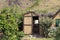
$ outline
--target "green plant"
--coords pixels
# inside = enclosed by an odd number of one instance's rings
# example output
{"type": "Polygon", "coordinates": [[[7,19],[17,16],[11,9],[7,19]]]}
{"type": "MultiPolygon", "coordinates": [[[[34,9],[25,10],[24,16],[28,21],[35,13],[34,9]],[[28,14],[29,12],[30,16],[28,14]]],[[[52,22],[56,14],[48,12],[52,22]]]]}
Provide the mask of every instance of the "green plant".
{"type": "Polygon", "coordinates": [[[49,29],[52,23],[52,19],[48,17],[43,17],[41,18],[40,19],[40,25],[43,31],[45,37],[48,37],[48,33],[49,33],[48,29],[49,29]]]}
{"type": "Polygon", "coordinates": [[[19,39],[23,36],[23,32],[20,32],[18,28],[17,19],[19,18],[16,18],[15,14],[16,16],[16,12],[11,8],[7,8],[9,7],[2,9],[0,12],[0,29],[3,33],[3,35],[1,39],[2,40],[21,40],[19,39]]]}
{"type": "Polygon", "coordinates": [[[55,40],[60,40],[60,27],[57,27],[56,36],[55,35],[55,40]]]}
{"type": "Polygon", "coordinates": [[[49,33],[48,34],[49,37],[55,37],[56,35],[56,27],[52,28],[54,27],[52,27],[48,29],[49,33]]]}

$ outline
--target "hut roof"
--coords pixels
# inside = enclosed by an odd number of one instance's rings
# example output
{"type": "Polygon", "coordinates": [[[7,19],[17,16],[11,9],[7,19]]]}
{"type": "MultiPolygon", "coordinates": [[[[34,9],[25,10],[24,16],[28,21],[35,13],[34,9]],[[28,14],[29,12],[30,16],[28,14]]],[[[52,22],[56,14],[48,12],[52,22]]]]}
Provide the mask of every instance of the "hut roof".
{"type": "Polygon", "coordinates": [[[53,18],[53,15],[54,17],[55,13],[47,13],[45,14],[41,14],[41,16],[53,18]]]}
{"type": "Polygon", "coordinates": [[[51,13],[53,12],[46,13],[44,15],[44,13],[40,15],[46,17],[55,18],[55,16],[60,12],[60,8],[56,13],[51,13]]]}
{"type": "Polygon", "coordinates": [[[33,11],[29,11],[23,15],[31,13],[38,15],[36,16],[41,16],[53,18],[60,12],[60,9],[55,13],[50,12],[48,13],[43,14],[45,13],[40,14],[42,13],[37,13],[33,11]]]}
{"type": "Polygon", "coordinates": [[[31,13],[35,14],[35,15],[39,16],[39,14],[38,14],[33,11],[28,11],[28,12],[23,15],[25,15],[31,13]]]}
{"type": "Polygon", "coordinates": [[[60,8],[55,14],[53,18],[55,18],[55,16],[59,14],[60,10],[60,8]]]}

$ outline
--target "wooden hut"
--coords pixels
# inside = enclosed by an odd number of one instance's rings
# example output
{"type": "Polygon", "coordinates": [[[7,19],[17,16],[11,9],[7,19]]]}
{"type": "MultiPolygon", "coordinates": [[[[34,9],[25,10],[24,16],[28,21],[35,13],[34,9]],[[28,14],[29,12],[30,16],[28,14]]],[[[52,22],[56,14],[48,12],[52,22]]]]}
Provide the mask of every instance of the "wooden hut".
{"type": "Polygon", "coordinates": [[[28,12],[24,14],[24,26],[23,30],[25,34],[39,34],[39,21],[38,23],[39,19],[39,15],[34,12],[28,12]]]}
{"type": "Polygon", "coordinates": [[[40,36],[44,36],[43,33],[42,28],[40,28],[39,21],[41,17],[47,17],[45,16],[52,18],[53,20],[52,26],[54,27],[57,26],[55,27],[60,26],[60,10],[55,13],[42,14],[40,14],[33,12],[30,11],[24,14],[23,26],[23,30],[25,34],[30,34],[28,35],[35,34],[39,34],[40,36]]]}
{"type": "Polygon", "coordinates": [[[53,17],[53,20],[52,27],[59,27],[60,25],[60,10],[58,10],[53,17]]]}

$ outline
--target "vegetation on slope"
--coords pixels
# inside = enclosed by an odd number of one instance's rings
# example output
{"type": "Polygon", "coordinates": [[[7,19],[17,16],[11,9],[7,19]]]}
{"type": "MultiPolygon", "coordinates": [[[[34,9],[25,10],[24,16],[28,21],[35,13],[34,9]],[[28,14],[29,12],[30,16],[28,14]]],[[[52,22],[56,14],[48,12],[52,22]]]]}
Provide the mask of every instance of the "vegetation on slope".
{"type": "Polygon", "coordinates": [[[19,31],[19,29],[18,29],[19,26],[18,26],[19,23],[21,25],[20,23],[21,23],[21,18],[22,18],[22,16],[19,16],[19,15],[17,16],[17,12],[16,12],[17,10],[15,11],[14,8],[12,8],[11,7],[9,8],[9,7],[3,9],[0,12],[0,30],[4,34],[2,35],[1,40],[20,40],[21,37],[23,36],[23,32],[19,31]],[[21,17],[21,18],[18,18],[18,16],[21,17]],[[20,21],[18,21],[20,19],[20,21]],[[18,22],[20,22],[18,23],[18,22]]]}

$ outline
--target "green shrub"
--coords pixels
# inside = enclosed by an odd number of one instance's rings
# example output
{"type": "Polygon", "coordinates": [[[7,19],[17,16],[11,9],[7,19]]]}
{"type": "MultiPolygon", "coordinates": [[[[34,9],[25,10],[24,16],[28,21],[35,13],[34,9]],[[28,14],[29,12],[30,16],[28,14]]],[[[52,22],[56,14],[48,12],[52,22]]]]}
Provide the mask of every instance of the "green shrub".
{"type": "Polygon", "coordinates": [[[60,27],[57,27],[56,36],[55,35],[55,40],[60,40],[60,27]]]}
{"type": "Polygon", "coordinates": [[[56,35],[56,27],[52,28],[49,28],[48,31],[49,31],[48,36],[51,37],[55,37],[56,35]]]}
{"type": "Polygon", "coordinates": [[[40,19],[40,25],[43,31],[45,37],[48,37],[48,33],[49,33],[48,29],[49,29],[52,23],[52,19],[48,17],[43,17],[41,18],[40,19]]]}
{"type": "Polygon", "coordinates": [[[9,8],[5,8],[1,10],[0,15],[0,30],[2,30],[3,34],[2,38],[0,39],[3,40],[20,40],[21,37],[23,37],[23,32],[18,31],[19,29],[18,28],[17,19],[15,15],[16,15],[15,11],[13,9],[9,8]]]}

